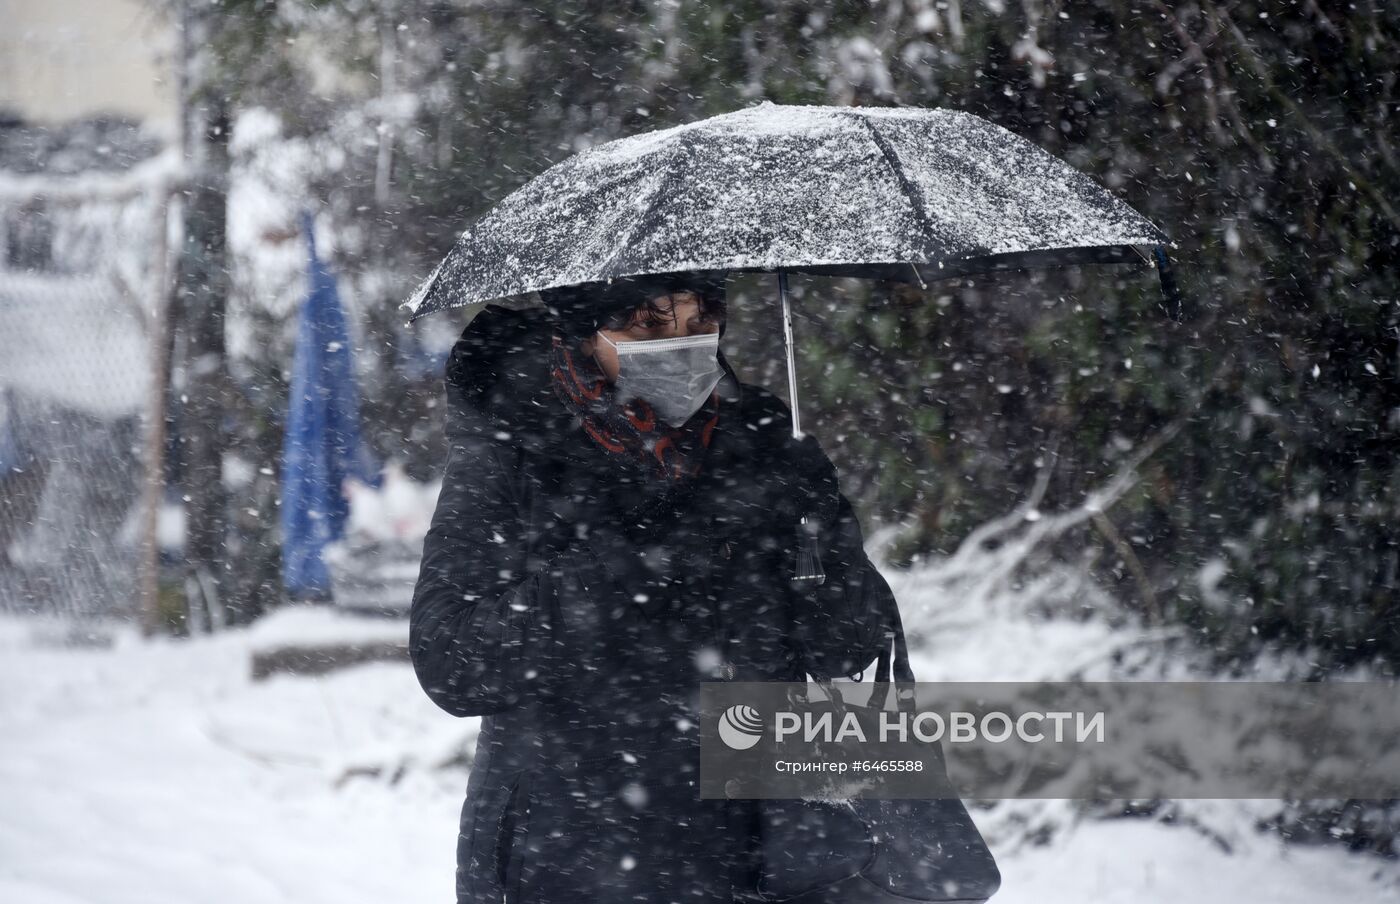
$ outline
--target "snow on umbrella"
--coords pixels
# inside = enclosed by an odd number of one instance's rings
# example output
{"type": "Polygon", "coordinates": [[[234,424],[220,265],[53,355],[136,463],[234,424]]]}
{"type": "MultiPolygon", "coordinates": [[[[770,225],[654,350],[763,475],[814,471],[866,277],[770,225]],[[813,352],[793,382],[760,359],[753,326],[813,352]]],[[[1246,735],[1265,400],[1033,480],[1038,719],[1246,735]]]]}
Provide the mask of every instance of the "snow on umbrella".
{"type": "MultiPolygon", "coordinates": [[[[1168,240],[1161,230],[1093,180],[1009,131],[969,113],[941,109],[790,106],[767,102],[742,110],[602,144],[562,161],[518,189],[466,229],[454,247],[405,303],[411,321],[434,311],[547,289],[645,275],[697,271],[776,271],[782,310],[794,438],[802,438],[786,278],[789,272],[894,279],[920,283],[982,271],[1093,263],[1156,261],[1166,293],[1175,294],[1162,247],[1168,240]],[[1153,259],[1140,251],[1153,245],[1153,259]]],[[[824,580],[807,517],[801,527],[807,536],[794,580],[824,580]]]]}
{"type": "Polygon", "coordinates": [[[545,289],[638,275],[700,270],[781,271],[926,281],[972,272],[1076,263],[1125,263],[1143,260],[1133,246],[1166,244],[1162,231],[1088,177],[1018,136],[973,114],[942,109],[791,106],[765,104],[592,147],[555,165],[500,202],[464,232],[452,250],[405,304],[412,320],[437,310],[545,289]]]}

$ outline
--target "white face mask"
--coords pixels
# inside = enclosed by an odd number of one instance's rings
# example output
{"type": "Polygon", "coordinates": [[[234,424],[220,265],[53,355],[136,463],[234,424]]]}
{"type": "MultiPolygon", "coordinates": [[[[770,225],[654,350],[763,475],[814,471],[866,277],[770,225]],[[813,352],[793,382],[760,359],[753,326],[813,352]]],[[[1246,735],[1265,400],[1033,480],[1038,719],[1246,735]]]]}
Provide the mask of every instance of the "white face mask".
{"type": "Polygon", "coordinates": [[[682,425],[706,402],[724,373],[717,359],[719,336],[717,332],[692,336],[653,340],[638,340],[616,343],[599,333],[618,352],[619,374],[615,382],[615,397],[619,403],[639,396],[649,402],[659,417],[673,427],[682,425]]]}

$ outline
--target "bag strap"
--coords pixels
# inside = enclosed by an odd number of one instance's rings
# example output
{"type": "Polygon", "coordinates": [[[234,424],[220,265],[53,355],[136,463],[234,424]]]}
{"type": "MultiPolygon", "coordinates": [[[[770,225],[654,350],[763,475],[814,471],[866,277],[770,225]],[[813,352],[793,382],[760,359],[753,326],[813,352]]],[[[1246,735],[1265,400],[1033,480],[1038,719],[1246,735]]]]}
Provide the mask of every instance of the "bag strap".
{"type": "Polygon", "coordinates": [[[876,688],[872,691],[871,700],[882,699],[881,708],[886,708],[893,694],[896,708],[914,708],[914,690],[912,686],[916,681],[910,662],[902,622],[897,603],[891,594],[887,614],[890,621],[886,631],[887,641],[880,652],[876,667],[876,688]],[[890,654],[890,634],[893,640],[894,654],[892,663],[890,654]]]}
{"type": "MultiPolygon", "coordinates": [[[[888,623],[884,632],[886,639],[877,659],[874,685],[870,698],[870,704],[886,710],[893,695],[896,708],[913,709],[915,701],[913,685],[917,680],[912,670],[900,614],[897,603],[891,594],[887,611],[888,623]],[[895,651],[891,662],[891,640],[895,651]]],[[[827,698],[844,711],[845,700],[831,679],[813,676],[814,681],[821,687],[827,698]]]]}

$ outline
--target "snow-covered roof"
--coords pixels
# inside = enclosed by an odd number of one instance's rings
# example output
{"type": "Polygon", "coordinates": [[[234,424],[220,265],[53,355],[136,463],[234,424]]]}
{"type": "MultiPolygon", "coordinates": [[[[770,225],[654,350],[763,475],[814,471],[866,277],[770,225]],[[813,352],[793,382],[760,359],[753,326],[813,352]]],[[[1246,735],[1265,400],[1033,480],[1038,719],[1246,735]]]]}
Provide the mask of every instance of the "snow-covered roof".
{"type": "Polygon", "coordinates": [[[31,124],[15,119],[0,120],[0,170],[18,174],[44,174],[52,177],[94,172],[116,173],[129,170],[142,161],[154,156],[161,150],[161,142],[135,122],[114,117],[94,117],[56,125],[31,124]]]}

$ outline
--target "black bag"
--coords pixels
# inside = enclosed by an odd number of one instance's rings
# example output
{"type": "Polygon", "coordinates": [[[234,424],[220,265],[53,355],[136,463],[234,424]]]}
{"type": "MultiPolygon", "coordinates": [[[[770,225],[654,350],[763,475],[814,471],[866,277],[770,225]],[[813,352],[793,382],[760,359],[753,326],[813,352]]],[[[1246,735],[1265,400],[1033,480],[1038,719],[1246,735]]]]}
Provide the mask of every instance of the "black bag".
{"type": "MultiPolygon", "coordinates": [[[[912,902],[984,902],[998,890],[1001,878],[994,859],[956,792],[950,787],[940,744],[927,744],[926,770],[946,788],[944,798],[884,800],[854,797],[842,800],[770,799],[760,800],[760,877],[755,902],[793,904],[908,904],[912,902]]],[[[847,711],[854,712],[870,737],[893,689],[897,707],[911,713],[915,708],[912,672],[898,611],[891,613],[894,648],[893,677],[908,687],[892,684],[889,644],[880,654],[870,705],[847,705],[832,681],[818,680],[839,723],[847,711]]]]}

